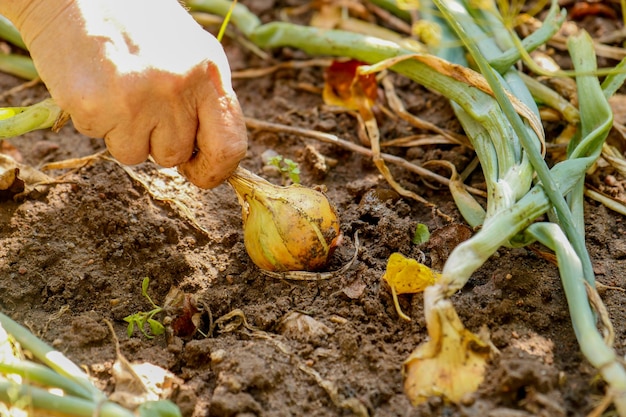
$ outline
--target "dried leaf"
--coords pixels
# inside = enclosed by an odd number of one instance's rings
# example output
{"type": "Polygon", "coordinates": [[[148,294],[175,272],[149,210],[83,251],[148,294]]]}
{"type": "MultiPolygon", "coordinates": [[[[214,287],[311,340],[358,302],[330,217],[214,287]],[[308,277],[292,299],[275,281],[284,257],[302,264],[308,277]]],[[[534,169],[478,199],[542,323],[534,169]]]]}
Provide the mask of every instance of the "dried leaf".
{"type": "Polygon", "coordinates": [[[370,120],[373,116],[371,109],[377,97],[377,86],[375,74],[358,74],[358,68],[366,63],[355,60],[347,61],[334,61],[325,73],[325,84],[323,92],[323,98],[326,104],[338,106],[351,110],[357,110],[365,120],[370,120]]]}
{"type": "Polygon", "coordinates": [[[405,378],[404,389],[411,402],[416,406],[433,396],[439,396],[456,403],[462,400],[464,396],[475,391],[483,380],[487,361],[489,354],[489,345],[464,327],[449,300],[440,300],[433,308],[426,311],[430,339],[418,347],[407,359],[404,364],[404,372],[405,378]]]}
{"type": "Polygon", "coordinates": [[[184,338],[193,336],[196,332],[201,323],[201,319],[202,311],[198,308],[196,299],[192,294],[186,293],[175,287],[172,287],[166,296],[164,302],[163,307],[170,320],[169,325],[173,335],[184,338]]]}
{"type": "Polygon", "coordinates": [[[366,283],[361,279],[357,279],[342,289],[342,292],[349,298],[354,300],[358,299],[362,296],[365,291],[366,287],[366,283]]]}
{"type": "Polygon", "coordinates": [[[53,184],[59,182],[54,179],[46,175],[34,168],[24,164],[19,163],[8,155],[0,154],[0,201],[11,199],[18,195],[30,192],[36,185],[53,184]]]}
{"type": "Polygon", "coordinates": [[[137,364],[131,363],[121,352],[118,340],[111,323],[106,319],[105,322],[109,328],[116,350],[116,359],[111,370],[115,385],[114,392],[108,397],[113,401],[118,403],[129,409],[134,409],[150,401],[157,401],[161,399],[170,397],[176,385],[181,385],[183,381],[169,371],[160,367],[146,362],[137,364]]]}
{"type": "Polygon", "coordinates": [[[24,191],[25,187],[24,181],[21,180],[18,176],[19,172],[19,168],[11,168],[4,170],[0,166],[0,201],[4,201],[12,199],[16,195],[20,194],[24,191]]]}
{"type": "Polygon", "coordinates": [[[440,274],[432,270],[425,265],[420,263],[414,259],[405,257],[399,253],[394,253],[389,257],[386,271],[382,278],[399,294],[414,293],[422,292],[427,287],[435,283],[440,276],[440,274]]]}
{"type": "Polygon", "coordinates": [[[283,317],[279,325],[280,330],[283,335],[289,338],[304,342],[309,342],[312,340],[319,340],[335,332],[334,330],[318,320],[308,315],[294,311],[287,314],[283,317]]]}
{"type": "Polygon", "coordinates": [[[383,278],[390,287],[398,315],[409,322],[410,318],[401,311],[397,297],[397,294],[416,293],[424,291],[429,286],[434,284],[441,275],[433,271],[428,267],[420,263],[414,259],[408,258],[399,253],[392,253],[388,260],[386,271],[383,278]]]}

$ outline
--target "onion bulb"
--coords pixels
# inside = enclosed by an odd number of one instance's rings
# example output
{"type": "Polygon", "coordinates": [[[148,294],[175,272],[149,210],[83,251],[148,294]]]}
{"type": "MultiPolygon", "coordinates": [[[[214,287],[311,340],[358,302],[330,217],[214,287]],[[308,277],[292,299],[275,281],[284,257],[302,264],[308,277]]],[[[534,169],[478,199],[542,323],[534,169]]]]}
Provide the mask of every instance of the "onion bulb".
{"type": "Polygon", "coordinates": [[[287,271],[314,271],[323,268],[340,240],[339,220],[335,209],[323,193],[297,184],[285,187],[275,185],[240,167],[233,174],[228,181],[237,194],[242,211],[245,247],[252,261],[263,270],[280,272],[287,271]]]}

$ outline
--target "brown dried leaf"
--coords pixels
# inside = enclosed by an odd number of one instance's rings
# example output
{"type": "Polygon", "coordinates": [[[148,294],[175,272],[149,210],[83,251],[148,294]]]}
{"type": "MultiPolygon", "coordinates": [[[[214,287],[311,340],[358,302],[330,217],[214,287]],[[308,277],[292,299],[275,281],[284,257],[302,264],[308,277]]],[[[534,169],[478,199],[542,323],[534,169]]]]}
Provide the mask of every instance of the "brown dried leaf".
{"type": "Polygon", "coordinates": [[[357,279],[342,289],[342,291],[348,298],[353,299],[359,299],[363,294],[366,288],[366,284],[361,279],[357,279]]]}
{"type": "Polygon", "coordinates": [[[176,287],[172,287],[166,296],[163,308],[170,319],[169,326],[174,336],[185,338],[193,336],[201,323],[201,311],[197,306],[196,300],[192,294],[185,293],[176,287]]]}
{"type": "Polygon", "coordinates": [[[112,325],[108,320],[104,320],[109,328],[116,350],[116,360],[113,365],[112,370],[112,375],[115,381],[115,385],[114,392],[108,397],[113,401],[118,403],[129,409],[134,409],[140,405],[148,401],[156,401],[160,399],[169,398],[176,385],[181,385],[182,381],[169,371],[158,366],[148,363],[131,363],[121,352],[117,338],[112,325]]]}
{"type": "Polygon", "coordinates": [[[0,201],[4,201],[12,199],[14,196],[19,194],[23,192],[25,187],[24,181],[21,180],[18,176],[19,172],[19,168],[11,168],[4,170],[0,166],[0,201]]]}
{"type": "Polygon", "coordinates": [[[10,155],[0,154],[0,201],[9,199],[21,194],[28,193],[37,185],[52,184],[57,182],[55,179],[30,166],[17,162],[10,155]]]}

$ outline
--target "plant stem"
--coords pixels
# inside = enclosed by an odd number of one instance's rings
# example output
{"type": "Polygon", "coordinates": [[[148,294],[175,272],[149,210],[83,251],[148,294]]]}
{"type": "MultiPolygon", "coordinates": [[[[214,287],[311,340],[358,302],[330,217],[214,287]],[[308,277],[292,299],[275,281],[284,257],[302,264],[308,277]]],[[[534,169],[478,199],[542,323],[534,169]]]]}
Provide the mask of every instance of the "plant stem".
{"type": "Polygon", "coordinates": [[[496,76],[496,72],[482,55],[477,46],[472,42],[470,37],[449,9],[451,2],[444,0],[433,0],[445,18],[448,23],[462,40],[479,67],[481,73],[486,79],[493,91],[496,99],[514,129],[525,152],[539,179],[543,184],[546,193],[555,210],[561,226],[572,244],[581,261],[585,278],[590,285],[595,285],[595,279],[591,263],[584,241],[577,227],[567,202],[559,190],[555,180],[550,176],[550,171],[540,152],[537,148],[536,141],[531,136],[520,116],[518,115],[496,76]]]}
{"type": "Polygon", "coordinates": [[[612,394],[614,403],[620,416],[626,416],[626,373],[615,352],[605,342],[597,329],[595,316],[590,306],[587,290],[584,278],[581,274],[582,267],[580,261],[568,240],[561,229],[555,223],[536,223],[527,228],[525,233],[545,245],[556,253],[558,263],[563,286],[569,306],[569,311],[573,327],[582,352],[589,362],[601,373],[603,378],[610,386],[609,393],[612,394]]]}
{"type": "Polygon", "coordinates": [[[0,325],[4,328],[6,332],[14,337],[23,348],[29,351],[39,360],[60,374],[70,379],[90,393],[94,401],[98,402],[106,399],[103,393],[96,388],[90,381],[86,374],[76,365],[68,359],[60,352],[54,349],[39,339],[25,328],[4,314],[0,313],[0,325]]]}
{"type": "Polygon", "coordinates": [[[131,411],[127,410],[116,404],[108,401],[99,402],[68,396],[61,396],[55,395],[43,389],[31,386],[27,384],[20,384],[4,381],[0,381],[0,401],[10,405],[15,405],[26,409],[34,411],[36,415],[44,415],[53,414],[59,416],[84,417],[91,417],[95,416],[106,417],[133,417],[135,416],[131,411]]]}
{"type": "Polygon", "coordinates": [[[11,22],[4,16],[0,15],[0,38],[4,39],[17,46],[25,50],[27,49],[25,44],[19,32],[11,22]]]}
{"type": "Polygon", "coordinates": [[[0,53],[0,71],[23,78],[28,80],[32,80],[38,77],[38,74],[31,59],[29,57],[21,55],[0,53]]]}
{"type": "Polygon", "coordinates": [[[23,360],[13,363],[0,363],[0,374],[13,374],[21,376],[27,382],[34,382],[41,386],[52,387],[61,389],[67,394],[83,398],[89,400],[91,399],[91,392],[84,389],[81,385],[77,384],[72,380],[63,376],[44,366],[23,360]]]}
{"type": "Polygon", "coordinates": [[[3,118],[2,110],[5,110],[0,107],[0,140],[13,137],[18,136],[30,131],[52,127],[62,113],[62,111],[51,99],[47,99],[30,106],[22,108],[12,108],[9,117],[3,118]]]}

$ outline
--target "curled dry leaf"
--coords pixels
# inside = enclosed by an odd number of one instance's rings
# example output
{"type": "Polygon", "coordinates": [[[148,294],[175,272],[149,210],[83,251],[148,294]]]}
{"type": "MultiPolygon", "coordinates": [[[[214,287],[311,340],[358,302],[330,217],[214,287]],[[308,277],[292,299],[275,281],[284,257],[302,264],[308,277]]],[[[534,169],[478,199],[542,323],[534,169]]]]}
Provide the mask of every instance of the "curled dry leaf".
{"type": "Polygon", "coordinates": [[[104,320],[109,328],[115,346],[116,354],[116,359],[111,370],[115,383],[114,391],[109,397],[109,399],[116,402],[129,409],[134,409],[148,402],[155,401],[171,397],[173,391],[176,386],[181,385],[183,381],[169,371],[151,363],[131,363],[121,352],[118,339],[109,320],[104,320]]]}
{"type": "Polygon", "coordinates": [[[193,336],[196,332],[201,324],[201,319],[202,311],[198,308],[196,299],[192,294],[186,293],[173,286],[165,297],[163,308],[168,318],[167,323],[172,335],[179,337],[185,338],[193,336]]]}
{"type": "Polygon", "coordinates": [[[0,201],[11,199],[19,195],[30,192],[36,185],[45,184],[50,184],[56,182],[53,178],[46,175],[32,167],[18,162],[8,155],[0,154],[0,201]]]}
{"type": "Polygon", "coordinates": [[[112,373],[115,380],[115,389],[109,399],[119,403],[128,408],[133,409],[148,401],[155,401],[170,397],[175,385],[183,383],[176,376],[169,371],[158,366],[147,362],[143,363],[133,364],[124,358],[118,357],[112,368],[112,373]]]}
{"type": "Polygon", "coordinates": [[[21,194],[25,188],[25,182],[18,177],[19,169],[15,168],[3,170],[0,167],[0,201],[4,201],[12,199],[16,195],[21,194]]]}
{"type": "Polygon", "coordinates": [[[366,121],[374,116],[371,110],[377,97],[377,84],[375,74],[361,74],[357,71],[359,67],[366,64],[356,60],[349,60],[347,61],[334,61],[327,70],[325,74],[325,83],[323,93],[323,99],[326,104],[338,106],[351,110],[357,110],[366,121]]]}

